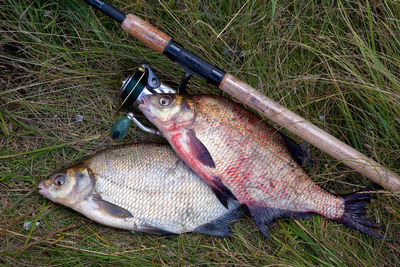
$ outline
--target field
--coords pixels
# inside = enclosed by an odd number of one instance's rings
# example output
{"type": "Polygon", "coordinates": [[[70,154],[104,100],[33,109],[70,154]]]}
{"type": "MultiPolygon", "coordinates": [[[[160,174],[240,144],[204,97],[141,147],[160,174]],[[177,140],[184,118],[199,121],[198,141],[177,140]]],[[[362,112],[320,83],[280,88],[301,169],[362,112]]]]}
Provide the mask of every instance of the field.
{"type": "MultiPolygon", "coordinates": [[[[184,73],[183,69],[163,56],[155,53],[125,33],[116,22],[90,7],[83,1],[5,0],[0,3],[0,265],[11,266],[54,265],[100,266],[111,265],[234,265],[249,266],[262,265],[309,266],[400,266],[400,243],[375,239],[319,216],[306,220],[282,220],[272,227],[270,241],[263,236],[249,216],[245,216],[232,227],[233,237],[220,238],[191,233],[179,235],[159,236],[136,234],[100,225],[63,206],[55,204],[38,194],[37,184],[56,169],[70,166],[97,151],[113,144],[109,132],[114,121],[130,110],[125,108],[118,112],[120,83],[142,63],[148,64],[163,82],[176,88],[184,73]]],[[[109,2],[127,13],[133,13],[149,22],[201,57],[245,81],[273,99],[395,172],[400,173],[400,1],[312,1],[243,1],[218,0],[140,1],[116,0],[109,2]]],[[[350,193],[373,183],[316,148],[312,148],[313,164],[307,168],[308,174],[323,188],[335,194],[350,193]]],[[[378,187],[375,191],[376,198],[367,207],[368,217],[383,225],[381,233],[400,241],[400,196],[378,187]]],[[[191,94],[204,93],[227,95],[197,78],[191,78],[187,89],[191,94]]],[[[133,126],[124,142],[164,142],[161,138],[151,136],[133,126]]],[[[299,142],[303,141],[281,129],[299,142]]]]}

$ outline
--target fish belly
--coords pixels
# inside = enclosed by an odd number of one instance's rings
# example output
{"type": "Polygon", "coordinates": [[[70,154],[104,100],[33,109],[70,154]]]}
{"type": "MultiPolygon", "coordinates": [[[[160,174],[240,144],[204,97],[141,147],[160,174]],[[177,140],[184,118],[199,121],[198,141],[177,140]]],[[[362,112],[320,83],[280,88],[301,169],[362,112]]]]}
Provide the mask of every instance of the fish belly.
{"type": "Polygon", "coordinates": [[[192,231],[197,227],[224,216],[229,211],[222,206],[209,187],[182,162],[173,151],[157,144],[150,148],[146,145],[146,149],[140,150],[127,147],[103,152],[91,159],[89,166],[96,180],[95,189],[103,200],[110,202],[131,212],[137,225],[142,226],[151,225],[172,233],[180,233],[192,231]]]}

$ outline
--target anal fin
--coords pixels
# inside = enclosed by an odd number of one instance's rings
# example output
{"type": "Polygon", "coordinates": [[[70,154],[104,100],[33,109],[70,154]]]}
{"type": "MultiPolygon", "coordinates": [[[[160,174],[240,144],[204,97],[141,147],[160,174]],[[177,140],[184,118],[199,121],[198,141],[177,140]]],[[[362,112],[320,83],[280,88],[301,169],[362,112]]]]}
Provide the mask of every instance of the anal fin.
{"type": "Polygon", "coordinates": [[[301,212],[285,210],[276,208],[262,207],[252,206],[248,205],[248,208],[260,231],[268,238],[270,237],[269,232],[269,228],[276,220],[290,218],[299,218],[303,219],[308,218],[315,214],[312,212],[301,212]]]}

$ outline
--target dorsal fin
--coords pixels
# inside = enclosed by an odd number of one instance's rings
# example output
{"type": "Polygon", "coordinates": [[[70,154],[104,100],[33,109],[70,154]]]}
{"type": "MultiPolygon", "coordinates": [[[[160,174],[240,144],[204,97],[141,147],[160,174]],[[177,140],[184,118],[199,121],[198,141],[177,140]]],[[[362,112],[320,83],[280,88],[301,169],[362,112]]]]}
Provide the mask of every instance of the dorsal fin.
{"type": "Polygon", "coordinates": [[[311,164],[312,162],[311,156],[310,154],[310,150],[307,145],[304,145],[307,143],[298,144],[292,139],[284,134],[280,132],[278,132],[279,135],[285,144],[288,150],[292,156],[295,161],[300,165],[303,166],[307,166],[311,164]]]}

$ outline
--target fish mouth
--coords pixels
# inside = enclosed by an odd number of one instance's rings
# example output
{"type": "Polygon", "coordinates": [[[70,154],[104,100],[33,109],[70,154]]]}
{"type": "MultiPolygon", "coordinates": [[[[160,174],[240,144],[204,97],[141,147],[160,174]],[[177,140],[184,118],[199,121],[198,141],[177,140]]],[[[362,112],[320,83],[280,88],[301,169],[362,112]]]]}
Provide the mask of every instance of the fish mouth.
{"type": "Polygon", "coordinates": [[[150,96],[146,95],[140,99],[140,104],[138,106],[139,110],[150,120],[153,119],[153,116],[151,116],[150,109],[149,101],[148,97],[150,96]]]}
{"type": "Polygon", "coordinates": [[[140,100],[140,102],[138,106],[139,109],[143,112],[145,110],[147,110],[147,102],[146,98],[145,100],[146,96],[143,96],[140,100]]]}
{"type": "Polygon", "coordinates": [[[39,190],[39,194],[40,194],[45,197],[51,199],[49,192],[45,186],[44,187],[43,182],[41,182],[38,186],[39,190]]]}
{"type": "Polygon", "coordinates": [[[39,191],[40,195],[45,189],[44,190],[43,186],[41,182],[38,186],[39,191]]]}

